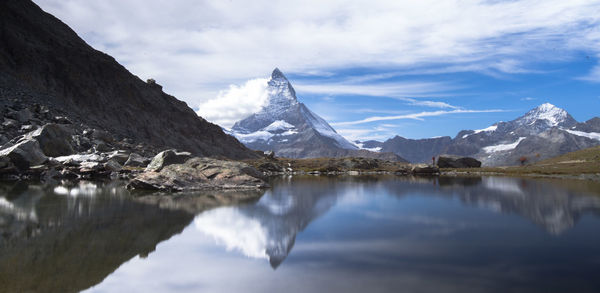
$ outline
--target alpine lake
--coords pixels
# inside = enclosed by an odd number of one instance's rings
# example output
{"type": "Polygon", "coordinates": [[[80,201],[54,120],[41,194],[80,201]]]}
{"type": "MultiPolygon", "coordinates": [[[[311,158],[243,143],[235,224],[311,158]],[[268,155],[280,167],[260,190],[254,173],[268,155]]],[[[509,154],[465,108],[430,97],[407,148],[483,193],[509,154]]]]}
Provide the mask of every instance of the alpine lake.
{"type": "Polygon", "coordinates": [[[247,192],[204,192],[166,196],[131,194],[120,181],[43,184],[34,182],[0,183],[0,292],[396,292],[600,292],[600,185],[598,181],[504,177],[404,177],[389,175],[368,176],[287,176],[271,178],[271,189],[247,192]]]}

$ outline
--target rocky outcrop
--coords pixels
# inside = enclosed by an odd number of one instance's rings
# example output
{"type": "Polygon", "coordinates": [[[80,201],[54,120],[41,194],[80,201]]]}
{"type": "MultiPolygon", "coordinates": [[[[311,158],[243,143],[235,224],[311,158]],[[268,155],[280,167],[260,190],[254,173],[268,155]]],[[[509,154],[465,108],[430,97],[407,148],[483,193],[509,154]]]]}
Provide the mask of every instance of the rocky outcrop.
{"type": "Polygon", "coordinates": [[[418,164],[413,166],[412,165],[411,173],[415,175],[438,175],[439,173],[439,168],[436,166],[422,164],[418,164]]]}
{"type": "Polygon", "coordinates": [[[108,55],[94,49],[83,41],[77,34],[61,21],[43,11],[30,0],[0,0],[0,88],[0,111],[9,114],[0,123],[10,134],[9,139],[22,132],[20,127],[33,128],[40,125],[38,115],[61,124],[86,125],[90,128],[108,133],[115,141],[104,141],[99,137],[88,137],[81,144],[94,144],[97,152],[107,152],[115,149],[115,144],[128,138],[133,145],[142,143],[162,149],[175,148],[188,151],[195,155],[228,157],[233,159],[254,158],[259,157],[231,136],[225,134],[219,126],[212,124],[201,118],[185,103],[166,93],[156,84],[148,84],[132,74],[108,55]],[[33,106],[17,109],[3,107],[2,102],[13,99],[33,106]],[[50,114],[59,111],[63,113],[50,114]]]}
{"type": "Polygon", "coordinates": [[[462,157],[446,155],[438,157],[437,164],[438,168],[477,168],[481,167],[481,162],[474,158],[468,157],[462,157]]]}
{"type": "Polygon", "coordinates": [[[220,189],[258,189],[268,187],[268,184],[262,179],[262,174],[252,167],[244,163],[232,161],[227,161],[208,158],[192,158],[181,164],[172,164],[161,168],[159,172],[147,171],[137,176],[126,186],[131,189],[173,191],[209,190],[220,189]]]}
{"type": "Polygon", "coordinates": [[[47,161],[48,159],[42,151],[38,142],[33,139],[26,139],[19,142],[15,145],[0,151],[0,173],[15,172],[26,170],[32,166],[39,165],[47,161]]]}
{"type": "Polygon", "coordinates": [[[75,153],[71,144],[72,139],[71,136],[72,130],[66,126],[53,123],[49,123],[26,135],[26,138],[29,138],[37,140],[43,153],[47,156],[53,157],[69,155],[75,153]]]}
{"type": "Polygon", "coordinates": [[[157,172],[161,171],[165,167],[174,164],[181,164],[185,163],[188,159],[193,158],[189,152],[177,152],[174,150],[167,150],[162,152],[161,152],[155,156],[145,170],[147,172],[157,172]]]}

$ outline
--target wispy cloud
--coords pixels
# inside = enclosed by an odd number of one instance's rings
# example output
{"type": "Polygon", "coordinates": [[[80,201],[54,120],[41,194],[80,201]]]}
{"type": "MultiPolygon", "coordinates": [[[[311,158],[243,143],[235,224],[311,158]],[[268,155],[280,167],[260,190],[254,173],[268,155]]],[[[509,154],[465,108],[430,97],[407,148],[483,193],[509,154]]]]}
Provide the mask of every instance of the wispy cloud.
{"type": "Polygon", "coordinates": [[[376,97],[390,98],[407,102],[408,105],[441,108],[459,109],[460,107],[444,102],[418,99],[411,97],[443,97],[450,96],[449,92],[459,87],[443,82],[397,82],[366,84],[357,84],[355,78],[350,79],[352,80],[347,80],[342,83],[329,83],[325,82],[316,84],[306,84],[300,83],[295,86],[300,92],[330,95],[350,95],[376,97]]]}
{"type": "Polygon", "coordinates": [[[301,92],[324,94],[372,96],[400,98],[408,96],[417,97],[427,97],[445,95],[443,93],[457,88],[446,83],[440,82],[399,82],[389,83],[367,84],[360,84],[351,82],[339,83],[328,83],[324,82],[315,84],[308,84],[300,82],[293,86],[301,92]]]}
{"type": "MultiPolygon", "coordinates": [[[[293,0],[275,3],[269,0],[244,1],[196,0],[175,0],[166,5],[160,0],[100,1],[76,0],[34,0],[41,6],[65,22],[94,47],[110,54],[143,79],[153,77],[168,91],[192,105],[198,105],[215,98],[219,91],[269,72],[276,66],[293,73],[324,76],[343,68],[384,68],[398,72],[411,71],[430,72],[487,72],[491,75],[514,74],[536,71],[531,66],[536,62],[553,62],[568,59],[576,52],[586,50],[600,55],[600,37],[597,28],[600,24],[600,2],[593,0],[552,0],[484,1],[476,0],[454,1],[347,1],[293,0]]],[[[384,95],[391,90],[401,96],[416,98],[433,96],[440,97],[439,84],[436,92],[427,91],[425,83],[411,86],[406,84],[394,88],[338,86],[336,92],[373,94],[372,90],[381,92],[376,95],[384,95]]],[[[306,86],[305,90],[322,91],[314,86],[306,86]]],[[[597,74],[593,72],[586,79],[597,80],[597,74]]]]}
{"type": "Polygon", "coordinates": [[[524,97],[520,99],[522,100],[520,101],[532,101],[537,99],[533,97],[524,97]]]}
{"type": "Polygon", "coordinates": [[[369,117],[364,119],[353,121],[331,123],[331,125],[338,126],[355,125],[373,122],[381,121],[400,120],[404,119],[421,120],[425,117],[429,117],[445,115],[453,114],[470,113],[486,113],[501,112],[505,112],[506,110],[493,109],[491,110],[472,110],[456,109],[458,110],[444,111],[445,110],[436,111],[422,112],[402,115],[388,116],[377,116],[369,117]]]}

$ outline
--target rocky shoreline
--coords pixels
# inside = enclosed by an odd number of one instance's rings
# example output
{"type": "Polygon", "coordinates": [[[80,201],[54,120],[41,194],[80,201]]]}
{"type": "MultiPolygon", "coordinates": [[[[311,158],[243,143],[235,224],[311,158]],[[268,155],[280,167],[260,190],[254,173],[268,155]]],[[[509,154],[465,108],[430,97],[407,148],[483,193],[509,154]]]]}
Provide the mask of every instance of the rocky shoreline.
{"type": "Polygon", "coordinates": [[[3,118],[0,125],[0,180],[16,181],[21,180],[38,180],[42,181],[123,179],[132,181],[128,186],[132,189],[144,189],[168,191],[219,189],[247,189],[268,187],[261,173],[250,166],[240,162],[207,158],[194,158],[190,152],[178,152],[172,149],[159,152],[158,148],[142,143],[135,143],[130,139],[117,137],[104,130],[90,127],[84,123],[78,123],[61,112],[38,104],[29,104],[22,100],[16,98],[3,100],[0,104],[0,112],[3,118]]]}

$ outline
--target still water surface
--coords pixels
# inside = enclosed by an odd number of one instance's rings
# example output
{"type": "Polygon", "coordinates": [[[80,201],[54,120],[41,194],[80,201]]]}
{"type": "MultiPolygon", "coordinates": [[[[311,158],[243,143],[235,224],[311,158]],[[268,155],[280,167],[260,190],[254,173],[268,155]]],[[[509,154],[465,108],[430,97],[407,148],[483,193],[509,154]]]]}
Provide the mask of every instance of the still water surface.
{"type": "Polygon", "coordinates": [[[241,202],[219,201],[223,194],[181,195],[169,200],[158,197],[134,198],[124,189],[121,182],[99,183],[82,182],[68,187],[21,183],[0,185],[0,291],[11,292],[399,292],[600,292],[600,186],[599,182],[525,179],[495,177],[473,178],[412,178],[389,176],[343,177],[301,177],[273,179],[273,187],[256,200],[241,202]]]}

